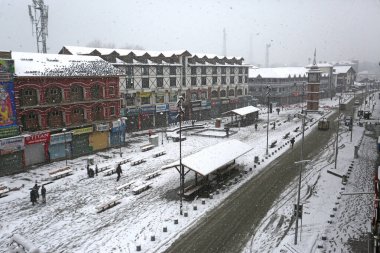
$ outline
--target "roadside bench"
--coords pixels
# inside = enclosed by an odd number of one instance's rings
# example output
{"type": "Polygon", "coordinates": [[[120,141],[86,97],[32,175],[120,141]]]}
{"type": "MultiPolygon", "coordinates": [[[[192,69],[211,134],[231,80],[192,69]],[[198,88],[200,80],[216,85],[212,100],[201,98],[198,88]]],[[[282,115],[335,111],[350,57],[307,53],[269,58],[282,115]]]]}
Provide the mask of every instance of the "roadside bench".
{"type": "Polygon", "coordinates": [[[161,151],[159,152],[155,153],[154,152],[153,157],[155,157],[155,158],[166,154],[166,151],[161,151]]]}
{"type": "Polygon", "coordinates": [[[135,181],[131,181],[129,182],[117,187],[116,190],[119,191],[123,190],[128,189],[130,188],[132,184],[134,184],[135,181]]]}
{"type": "Polygon", "coordinates": [[[113,198],[100,205],[96,207],[96,209],[98,213],[103,211],[114,206],[118,203],[119,199],[115,197],[113,197],[113,198]]]}
{"type": "Polygon", "coordinates": [[[198,186],[192,185],[190,186],[185,188],[184,191],[184,197],[190,198],[188,197],[190,197],[194,194],[198,193],[203,187],[204,185],[200,184],[202,185],[196,185],[198,186]]]}
{"type": "Polygon", "coordinates": [[[238,166],[239,165],[235,163],[229,166],[224,169],[223,169],[219,172],[221,176],[223,176],[233,170],[237,168],[238,166]]]}
{"type": "Polygon", "coordinates": [[[158,176],[161,174],[161,170],[157,170],[157,171],[150,173],[146,175],[145,176],[145,180],[149,180],[158,176]]]}
{"type": "Polygon", "coordinates": [[[274,141],[270,144],[270,148],[274,148],[276,146],[277,142],[278,141],[274,141]]]}
{"type": "Polygon", "coordinates": [[[133,166],[146,162],[146,160],[144,159],[139,159],[135,160],[131,162],[131,166],[133,166]]]}
{"type": "Polygon", "coordinates": [[[151,144],[145,144],[147,145],[140,146],[142,152],[145,152],[154,148],[155,146],[151,144]]]}
{"type": "Polygon", "coordinates": [[[115,173],[116,173],[116,167],[112,168],[110,168],[106,170],[105,169],[103,173],[104,175],[105,176],[109,176],[115,173]]]}
{"type": "Polygon", "coordinates": [[[283,139],[287,139],[289,137],[290,133],[291,132],[289,132],[285,134],[283,138],[283,139]]]}
{"type": "Polygon", "coordinates": [[[0,183],[0,197],[1,197],[6,194],[10,191],[10,189],[2,183],[0,183]]]}
{"type": "Polygon", "coordinates": [[[72,169],[69,168],[71,167],[66,167],[58,169],[50,171],[49,172],[49,176],[54,180],[65,177],[71,174],[72,173],[72,169]]]}
{"type": "Polygon", "coordinates": [[[132,193],[136,195],[141,193],[149,189],[151,184],[153,183],[151,182],[149,182],[144,183],[132,189],[132,193]]]}

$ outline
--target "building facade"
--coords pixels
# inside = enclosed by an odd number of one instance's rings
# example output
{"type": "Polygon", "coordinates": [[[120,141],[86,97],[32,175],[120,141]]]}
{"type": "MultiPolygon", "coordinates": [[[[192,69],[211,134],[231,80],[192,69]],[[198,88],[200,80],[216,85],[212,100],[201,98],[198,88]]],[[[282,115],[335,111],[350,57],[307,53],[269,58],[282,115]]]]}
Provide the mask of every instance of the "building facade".
{"type": "Polygon", "coordinates": [[[88,55],[96,55],[111,63],[123,73],[120,79],[120,90],[123,100],[124,115],[126,119],[128,132],[159,127],[164,127],[169,124],[177,122],[177,110],[176,103],[179,96],[184,97],[185,115],[184,120],[202,120],[220,116],[224,112],[251,104],[251,98],[248,94],[248,65],[243,65],[243,58],[229,57],[222,57],[214,55],[198,54],[192,54],[185,50],[179,51],[161,52],[118,49],[108,49],[77,47],[63,47],[59,54],[88,55]]]}
{"type": "Polygon", "coordinates": [[[356,73],[353,67],[351,66],[334,66],[333,68],[333,72],[336,77],[335,79],[336,85],[335,83],[336,88],[336,92],[345,92],[347,91],[354,86],[354,83],[356,79],[356,73]]]}

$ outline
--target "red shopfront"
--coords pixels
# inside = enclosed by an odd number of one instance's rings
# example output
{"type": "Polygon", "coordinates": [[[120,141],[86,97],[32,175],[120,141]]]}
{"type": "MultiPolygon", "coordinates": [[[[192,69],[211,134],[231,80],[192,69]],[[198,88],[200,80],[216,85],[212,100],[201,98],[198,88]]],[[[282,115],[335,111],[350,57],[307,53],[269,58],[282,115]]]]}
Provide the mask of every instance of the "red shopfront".
{"type": "Polygon", "coordinates": [[[43,163],[49,160],[49,151],[48,151],[50,140],[50,132],[37,132],[39,133],[35,133],[28,135],[25,136],[25,140],[24,159],[25,166],[31,166],[31,165],[43,163]]]}

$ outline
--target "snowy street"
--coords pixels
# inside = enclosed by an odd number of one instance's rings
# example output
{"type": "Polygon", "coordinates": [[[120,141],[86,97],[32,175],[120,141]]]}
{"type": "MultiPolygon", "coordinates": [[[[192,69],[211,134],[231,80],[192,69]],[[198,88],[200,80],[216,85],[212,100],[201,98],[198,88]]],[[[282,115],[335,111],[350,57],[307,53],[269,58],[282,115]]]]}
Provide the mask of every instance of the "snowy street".
{"type": "MultiPolygon", "coordinates": [[[[129,146],[122,149],[123,157],[119,156],[118,149],[101,152],[91,156],[99,168],[107,165],[116,166],[119,161],[128,158],[134,160],[143,158],[147,162],[134,166],[129,163],[122,165],[123,173],[120,181],[116,183],[116,175],[104,176],[102,172],[96,177],[88,180],[85,168],[86,164],[86,157],[70,160],[68,165],[74,170],[73,175],[55,181],[47,186],[47,203],[32,206],[29,197],[29,190],[36,180],[40,184],[48,183],[48,171],[66,166],[65,161],[48,164],[21,174],[1,178],[11,188],[25,185],[21,190],[12,192],[7,196],[0,199],[0,222],[3,240],[0,245],[0,251],[6,251],[10,237],[16,233],[22,235],[45,252],[135,252],[137,246],[141,247],[141,252],[160,252],[166,249],[185,232],[194,228],[199,220],[208,216],[210,212],[243,184],[263,170],[276,158],[291,148],[283,136],[289,132],[295,137],[293,130],[301,125],[301,120],[287,121],[288,115],[293,115],[300,111],[299,105],[281,110],[278,116],[276,112],[270,114],[270,121],[279,120],[275,130],[269,129],[269,143],[277,139],[277,147],[269,150],[275,154],[265,160],[266,143],[266,116],[265,111],[260,116],[259,128],[256,133],[253,126],[236,128],[237,133],[229,138],[237,139],[253,147],[251,151],[237,160],[245,171],[254,166],[254,157],[257,156],[264,161],[252,171],[237,178],[237,182],[229,185],[211,199],[205,199],[205,205],[200,198],[190,202],[184,202],[184,208],[189,217],[179,216],[179,199],[176,193],[179,186],[179,173],[174,169],[163,170],[160,176],[150,180],[152,184],[150,189],[138,195],[133,195],[130,188],[120,192],[115,191],[118,186],[133,181],[132,189],[146,181],[144,176],[179,158],[178,142],[164,140],[164,145],[146,152],[141,152],[139,147],[147,142],[147,137],[134,137],[129,146]],[[94,208],[115,196],[121,199],[119,204],[98,214],[94,208]],[[165,150],[167,154],[153,159],[153,154],[160,150],[165,150]],[[155,236],[155,241],[151,240],[151,236],[155,236]],[[178,219],[178,224],[173,223],[178,219]],[[163,232],[165,227],[168,232],[163,232]]],[[[316,229],[325,228],[327,234],[333,230],[320,220],[314,221],[317,225],[307,225],[313,223],[310,216],[328,219],[329,210],[325,215],[304,215],[304,224],[302,242],[299,247],[309,247],[311,238],[316,241],[316,229]]],[[[187,140],[182,142],[183,157],[227,139],[213,138],[186,134],[187,140]]],[[[252,239],[253,251],[260,249],[269,249],[268,244],[275,246],[272,240],[278,241],[278,237],[274,235],[271,241],[266,234],[270,225],[264,221],[255,231],[261,231],[259,236],[252,239]]],[[[352,160],[353,148],[346,143],[347,133],[341,133],[340,141],[347,148],[340,148],[339,160],[345,161],[338,168],[343,170],[352,160]]],[[[322,171],[323,167],[332,162],[330,147],[317,160],[313,161],[314,171],[317,167],[322,171]]],[[[274,206],[267,216],[277,209],[277,216],[281,221],[281,216],[289,216],[294,200],[281,204],[281,208],[274,206]]],[[[335,97],[333,101],[327,100],[321,102],[326,116],[331,114],[330,107],[338,105],[335,97]]],[[[322,116],[318,114],[309,114],[314,120],[308,124],[307,135],[317,127],[316,121],[322,116]]],[[[358,142],[362,135],[364,128],[355,127],[353,143],[358,142]]],[[[318,210],[315,206],[320,205],[313,195],[310,201],[309,213],[318,210]]],[[[329,181],[338,191],[341,187],[339,179],[330,175],[329,181]]],[[[311,185],[318,177],[318,173],[309,173],[306,182],[311,185]]],[[[320,187],[318,196],[329,189],[326,185],[317,185],[314,191],[320,187]]],[[[291,243],[293,237],[291,229],[282,244],[291,243]]],[[[293,184],[283,194],[293,196],[293,184]]],[[[286,220],[283,226],[277,230],[277,235],[281,236],[281,231],[286,228],[286,220]]],[[[295,148],[300,146],[301,135],[296,138],[295,148]]],[[[193,173],[186,175],[186,182],[191,182],[193,173]]],[[[348,189],[353,181],[349,178],[348,189]]],[[[364,138],[364,144],[369,141],[364,138]]],[[[271,223],[277,223],[271,218],[271,223]]],[[[279,245],[278,249],[285,248],[279,245]]],[[[324,180],[323,175],[319,181],[324,180]]],[[[355,165],[360,164],[360,159],[355,165]]],[[[330,195],[335,197],[337,193],[330,195]]]]}

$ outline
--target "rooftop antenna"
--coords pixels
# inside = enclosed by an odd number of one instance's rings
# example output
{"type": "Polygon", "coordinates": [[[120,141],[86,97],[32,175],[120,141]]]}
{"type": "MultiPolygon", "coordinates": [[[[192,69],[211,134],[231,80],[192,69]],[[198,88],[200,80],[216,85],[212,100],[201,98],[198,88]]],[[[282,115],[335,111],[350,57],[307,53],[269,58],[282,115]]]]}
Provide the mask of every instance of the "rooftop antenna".
{"type": "Polygon", "coordinates": [[[266,45],[266,52],[265,63],[265,67],[268,68],[269,66],[269,49],[271,46],[271,44],[269,43],[267,44],[266,45]]]}
{"type": "Polygon", "coordinates": [[[28,5],[30,20],[31,18],[32,27],[32,31],[33,35],[36,35],[37,47],[37,52],[40,53],[47,53],[46,44],[46,39],[48,35],[48,6],[44,4],[44,0],[31,0],[33,1],[33,5],[28,5]],[[35,27],[35,32],[34,30],[35,27]]]}
{"type": "Polygon", "coordinates": [[[227,56],[227,51],[226,38],[227,34],[226,36],[226,30],[224,27],[223,32],[223,56],[227,56]]]}

